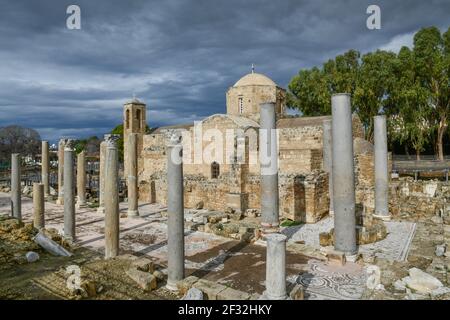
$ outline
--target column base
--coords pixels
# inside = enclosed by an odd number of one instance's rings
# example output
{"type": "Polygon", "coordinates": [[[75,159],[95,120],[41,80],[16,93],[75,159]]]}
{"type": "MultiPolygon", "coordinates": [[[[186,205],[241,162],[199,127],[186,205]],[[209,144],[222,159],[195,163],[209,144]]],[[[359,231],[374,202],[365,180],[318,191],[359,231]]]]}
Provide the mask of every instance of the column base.
{"type": "Polygon", "coordinates": [[[372,216],[375,218],[380,219],[383,221],[390,221],[391,219],[391,215],[374,214],[373,214],[372,216]]]}
{"type": "Polygon", "coordinates": [[[137,210],[128,210],[127,212],[127,216],[132,218],[136,218],[139,217],[139,211],[137,210]]]}
{"type": "Polygon", "coordinates": [[[357,254],[345,254],[345,257],[346,261],[352,262],[356,262],[358,258],[359,255],[357,254]]]}
{"type": "Polygon", "coordinates": [[[76,206],[77,209],[83,208],[87,208],[88,206],[86,202],[80,203],[77,202],[75,206],[76,206]]]}
{"type": "Polygon", "coordinates": [[[267,223],[261,222],[261,232],[264,237],[264,234],[279,233],[280,230],[279,223],[267,223]]]}
{"type": "Polygon", "coordinates": [[[98,207],[97,212],[97,213],[101,213],[104,214],[105,212],[105,207],[98,207]]]}
{"type": "Polygon", "coordinates": [[[267,293],[265,290],[258,300],[288,300],[288,298],[289,298],[287,294],[278,296],[272,296],[268,294],[267,293]]]}
{"type": "Polygon", "coordinates": [[[176,283],[174,283],[167,281],[166,288],[167,289],[173,292],[178,292],[179,290],[176,283]]]}

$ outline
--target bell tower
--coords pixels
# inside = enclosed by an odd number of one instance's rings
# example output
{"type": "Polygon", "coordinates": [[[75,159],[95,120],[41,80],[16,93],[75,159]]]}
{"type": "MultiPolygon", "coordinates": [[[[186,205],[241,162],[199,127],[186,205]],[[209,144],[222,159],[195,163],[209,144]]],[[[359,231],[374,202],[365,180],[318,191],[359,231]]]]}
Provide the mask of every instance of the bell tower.
{"type": "Polygon", "coordinates": [[[143,145],[143,136],[146,130],[146,105],[142,102],[135,98],[131,101],[124,104],[123,119],[124,147],[124,169],[126,178],[128,175],[129,160],[128,162],[129,153],[127,149],[128,145],[128,138],[131,133],[137,133],[137,147],[138,167],[141,168],[140,163],[140,156],[142,151],[143,145]]]}

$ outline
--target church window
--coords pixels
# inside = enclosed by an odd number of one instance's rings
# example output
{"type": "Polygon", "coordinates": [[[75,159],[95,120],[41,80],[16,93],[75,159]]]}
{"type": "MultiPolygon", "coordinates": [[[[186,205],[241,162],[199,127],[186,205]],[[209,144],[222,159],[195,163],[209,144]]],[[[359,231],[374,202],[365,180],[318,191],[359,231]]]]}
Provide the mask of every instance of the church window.
{"type": "Polygon", "coordinates": [[[130,127],[129,123],[130,119],[129,110],[128,108],[126,111],[125,121],[126,125],[126,129],[129,129],[130,127]]]}
{"type": "Polygon", "coordinates": [[[220,173],[220,166],[217,162],[213,162],[211,165],[211,178],[213,179],[217,179],[220,173]]]}
{"type": "Polygon", "coordinates": [[[142,110],[138,109],[136,111],[136,117],[138,129],[139,131],[141,128],[141,111],[142,110]]]}
{"type": "Polygon", "coordinates": [[[238,100],[239,113],[242,114],[244,112],[243,97],[239,97],[238,100]]]}

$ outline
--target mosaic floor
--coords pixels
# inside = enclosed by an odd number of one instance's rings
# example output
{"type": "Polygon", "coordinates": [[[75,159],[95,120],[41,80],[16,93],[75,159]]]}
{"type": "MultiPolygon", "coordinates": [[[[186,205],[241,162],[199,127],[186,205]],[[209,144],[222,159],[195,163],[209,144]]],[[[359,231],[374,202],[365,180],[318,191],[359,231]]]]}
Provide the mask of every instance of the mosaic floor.
{"type": "Polygon", "coordinates": [[[366,279],[366,272],[361,266],[353,263],[347,263],[345,266],[331,265],[326,262],[315,260],[308,260],[308,269],[297,277],[289,277],[287,281],[299,283],[305,288],[305,300],[355,300],[360,299],[364,291],[366,279]]]}
{"type": "MultiPolygon", "coordinates": [[[[411,241],[414,235],[416,224],[409,222],[385,222],[387,228],[388,234],[386,238],[378,242],[359,246],[359,253],[372,253],[381,258],[397,261],[402,261],[406,260],[411,241]]],[[[287,227],[282,231],[288,238],[290,242],[302,241],[306,244],[320,249],[319,240],[319,233],[324,232],[328,232],[334,225],[332,217],[328,217],[315,224],[308,224],[297,226],[287,227]]]]}

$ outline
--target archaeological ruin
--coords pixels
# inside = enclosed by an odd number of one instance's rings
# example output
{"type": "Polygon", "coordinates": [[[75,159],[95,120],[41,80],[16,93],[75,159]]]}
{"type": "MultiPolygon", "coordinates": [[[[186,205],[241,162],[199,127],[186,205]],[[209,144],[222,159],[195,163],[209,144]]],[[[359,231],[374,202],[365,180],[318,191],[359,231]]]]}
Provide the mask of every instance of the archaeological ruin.
{"type": "Polygon", "coordinates": [[[8,182],[0,188],[0,266],[9,276],[1,279],[7,289],[0,288],[0,298],[13,299],[29,294],[17,289],[23,283],[14,281],[14,269],[30,265],[28,284],[34,286],[39,298],[84,299],[265,300],[445,299],[450,297],[447,277],[449,265],[447,246],[450,240],[450,185],[447,180],[413,178],[396,172],[387,141],[387,118],[383,114],[374,116],[374,143],[365,140],[365,129],[359,117],[352,113],[350,93],[333,94],[331,98],[331,116],[295,117],[286,113],[286,91],[269,78],[252,70],[229,88],[226,94],[224,114],[214,114],[194,123],[160,127],[147,132],[147,123],[152,127],[152,119],[146,119],[149,106],[135,98],[123,105],[123,137],[118,134],[105,134],[97,159],[99,170],[96,190],[92,189],[87,150],[77,150],[73,139],[61,138],[56,152],[57,162],[52,167],[48,141],[43,141],[39,181],[34,181],[31,191],[21,174],[21,154],[12,154],[8,182]],[[123,166],[119,158],[119,141],[123,138],[123,166]],[[58,178],[52,185],[51,174],[58,178]]]}

